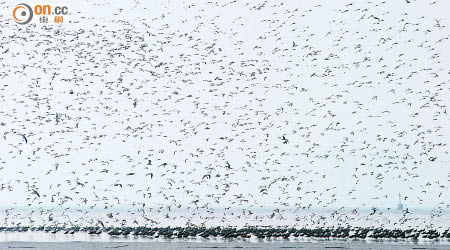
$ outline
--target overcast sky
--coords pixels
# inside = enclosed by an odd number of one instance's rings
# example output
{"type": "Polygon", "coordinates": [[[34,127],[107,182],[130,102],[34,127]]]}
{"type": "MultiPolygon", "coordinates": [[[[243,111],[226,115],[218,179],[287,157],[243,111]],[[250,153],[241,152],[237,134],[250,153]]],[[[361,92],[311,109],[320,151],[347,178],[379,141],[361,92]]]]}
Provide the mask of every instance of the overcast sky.
{"type": "Polygon", "coordinates": [[[121,206],[176,207],[193,209],[197,207],[266,208],[313,208],[366,207],[395,208],[398,202],[398,194],[402,193],[405,206],[412,208],[448,207],[450,117],[446,111],[450,100],[449,33],[448,1],[293,1],[238,1],[234,2],[184,1],[64,1],[70,12],[63,24],[39,24],[37,17],[28,25],[16,24],[10,15],[17,2],[1,3],[0,84],[0,204],[6,208],[26,206],[72,208],[95,206],[113,211],[121,206]]]}

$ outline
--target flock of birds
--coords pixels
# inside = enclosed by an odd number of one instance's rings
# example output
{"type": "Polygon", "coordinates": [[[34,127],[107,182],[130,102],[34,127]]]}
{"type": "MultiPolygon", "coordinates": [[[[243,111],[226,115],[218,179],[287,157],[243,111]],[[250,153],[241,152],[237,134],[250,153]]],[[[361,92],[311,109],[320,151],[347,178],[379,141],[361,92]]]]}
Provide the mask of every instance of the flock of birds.
{"type": "Polygon", "coordinates": [[[209,239],[212,237],[226,239],[254,239],[261,240],[306,238],[310,237],[319,238],[330,238],[337,239],[341,238],[354,239],[399,239],[416,241],[420,239],[437,240],[450,240],[450,229],[445,229],[442,233],[435,229],[407,229],[403,230],[399,229],[371,228],[350,227],[324,228],[299,228],[287,227],[272,228],[250,227],[243,228],[227,227],[150,227],[109,227],[89,226],[83,227],[77,226],[66,228],[68,227],[46,226],[32,227],[22,226],[24,227],[0,227],[0,232],[43,232],[55,234],[61,232],[66,235],[72,235],[79,232],[83,232],[92,235],[98,235],[105,233],[113,237],[127,237],[131,236],[155,239],[161,238],[166,239],[193,239],[204,238],[209,239]]]}
{"type": "MultiPolygon", "coordinates": [[[[236,1],[166,1],[115,3],[108,1],[87,3],[91,8],[82,8],[72,3],[67,23],[56,25],[19,25],[9,18],[0,18],[0,185],[1,227],[48,226],[144,227],[178,225],[191,227],[232,225],[342,226],[377,225],[381,227],[421,226],[446,228],[445,214],[450,205],[449,169],[450,103],[450,65],[448,59],[450,31],[444,10],[449,6],[446,1],[236,1]],[[389,217],[398,203],[398,193],[402,193],[401,202],[409,208],[433,208],[422,220],[406,209],[395,218],[389,217]]],[[[2,13],[5,17],[13,6],[2,4],[2,13]]]]}

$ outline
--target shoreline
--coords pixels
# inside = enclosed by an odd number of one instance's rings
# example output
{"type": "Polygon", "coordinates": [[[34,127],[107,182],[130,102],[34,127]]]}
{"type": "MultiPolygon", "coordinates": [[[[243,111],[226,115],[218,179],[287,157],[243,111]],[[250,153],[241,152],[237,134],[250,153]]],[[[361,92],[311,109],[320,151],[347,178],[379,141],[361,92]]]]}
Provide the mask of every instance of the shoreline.
{"type": "Polygon", "coordinates": [[[367,228],[316,228],[312,229],[304,228],[271,228],[249,227],[245,228],[225,227],[114,227],[42,227],[0,227],[0,241],[11,241],[7,239],[18,239],[24,236],[29,236],[30,241],[35,241],[33,235],[38,237],[38,240],[46,238],[51,241],[68,240],[72,237],[74,241],[83,240],[91,241],[96,239],[108,240],[108,238],[113,241],[122,240],[164,241],[168,240],[195,241],[203,240],[223,242],[229,240],[234,240],[255,241],[259,242],[277,240],[329,240],[334,241],[347,240],[378,241],[421,242],[437,242],[450,244],[450,233],[448,228],[441,232],[435,229],[411,229],[403,230],[399,229],[367,228]]]}

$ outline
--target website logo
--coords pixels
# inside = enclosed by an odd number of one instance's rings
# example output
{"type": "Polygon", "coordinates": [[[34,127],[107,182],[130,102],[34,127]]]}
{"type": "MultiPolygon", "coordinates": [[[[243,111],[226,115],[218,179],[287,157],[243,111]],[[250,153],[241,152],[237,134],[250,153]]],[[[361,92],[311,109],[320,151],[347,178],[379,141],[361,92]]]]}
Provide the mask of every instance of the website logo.
{"type": "Polygon", "coordinates": [[[34,5],[33,8],[29,5],[24,3],[20,3],[15,6],[13,10],[12,14],[14,21],[18,24],[24,25],[30,23],[34,18],[38,18],[39,22],[44,24],[51,23],[55,23],[59,24],[64,23],[64,16],[68,14],[68,7],[61,5],[56,6],[48,5],[34,5]]]}
{"type": "Polygon", "coordinates": [[[16,23],[21,24],[26,24],[30,22],[32,20],[33,16],[33,10],[28,4],[22,3],[16,6],[13,11],[13,17],[16,23]]]}

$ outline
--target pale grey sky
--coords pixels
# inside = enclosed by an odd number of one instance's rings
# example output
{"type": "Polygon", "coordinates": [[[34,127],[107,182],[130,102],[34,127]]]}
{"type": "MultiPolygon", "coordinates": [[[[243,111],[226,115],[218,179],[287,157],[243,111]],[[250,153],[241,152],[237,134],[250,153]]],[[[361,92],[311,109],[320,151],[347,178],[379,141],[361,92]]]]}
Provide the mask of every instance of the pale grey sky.
{"type": "Polygon", "coordinates": [[[314,208],[365,207],[395,208],[401,191],[406,207],[428,209],[448,206],[450,116],[446,113],[450,98],[449,79],[449,33],[448,1],[332,1],[293,1],[128,1],[66,1],[70,14],[65,24],[16,24],[10,16],[16,2],[1,3],[0,90],[0,186],[0,199],[2,207],[62,207],[73,211],[81,207],[95,206],[110,211],[123,206],[168,207],[186,209],[225,207],[254,209],[258,207],[273,209],[310,207],[314,208]]]}

